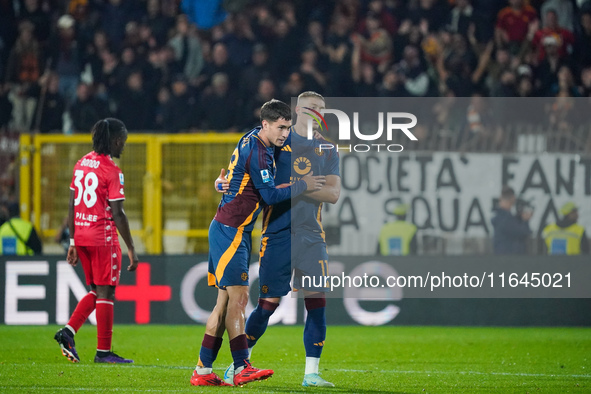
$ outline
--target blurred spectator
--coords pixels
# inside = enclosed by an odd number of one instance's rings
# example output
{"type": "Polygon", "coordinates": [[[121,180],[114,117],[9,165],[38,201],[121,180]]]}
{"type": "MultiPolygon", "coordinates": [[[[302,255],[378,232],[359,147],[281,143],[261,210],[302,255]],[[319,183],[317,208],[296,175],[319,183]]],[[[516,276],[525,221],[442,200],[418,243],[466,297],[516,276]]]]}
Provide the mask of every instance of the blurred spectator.
{"type": "Polygon", "coordinates": [[[59,76],[55,73],[48,73],[39,80],[40,93],[37,103],[37,108],[35,112],[36,116],[35,122],[39,123],[32,125],[34,129],[42,133],[55,132],[61,132],[63,127],[63,115],[66,109],[65,100],[59,91],[59,76]]]}
{"type": "Polygon", "coordinates": [[[471,0],[457,0],[455,3],[455,7],[451,10],[448,25],[450,32],[457,33],[467,37],[470,26],[475,23],[474,10],[471,4],[471,0]]]}
{"type": "Polygon", "coordinates": [[[329,78],[326,94],[336,97],[352,95],[357,95],[351,88],[353,82],[359,81],[359,77],[351,74],[356,72],[352,70],[352,61],[359,63],[359,58],[360,54],[357,55],[357,60],[352,60],[353,48],[349,36],[348,26],[344,17],[337,17],[332,24],[325,43],[324,50],[328,57],[327,74],[329,78]]]}
{"type": "Polygon", "coordinates": [[[493,60],[492,58],[487,67],[487,75],[484,82],[487,89],[492,97],[497,97],[500,95],[501,87],[501,74],[508,72],[512,72],[512,58],[510,53],[505,49],[497,48],[493,60]]]}
{"type": "Polygon", "coordinates": [[[276,78],[269,63],[269,56],[268,51],[265,45],[260,42],[253,47],[252,60],[252,64],[241,73],[240,84],[240,95],[244,100],[248,100],[252,96],[256,94],[261,81],[266,78],[275,81],[276,78]]]}
{"type": "Polygon", "coordinates": [[[58,30],[56,35],[52,37],[49,58],[51,69],[56,71],[59,77],[60,85],[60,92],[66,100],[68,106],[74,101],[76,94],[76,90],[82,68],[82,54],[76,38],[74,26],[75,22],[73,17],[67,14],[60,17],[57,23],[58,30]]]}
{"type": "Polygon", "coordinates": [[[355,44],[360,46],[360,52],[361,60],[379,66],[381,65],[381,69],[384,69],[385,65],[392,59],[392,41],[390,36],[386,30],[381,27],[379,18],[375,14],[369,13],[365,19],[365,23],[367,31],[367,35],[355,34],[353,36],[353,40],[355,44]]]}
{"type": "Polygon", "coordinates": [[[91,14],[90,6],[88,0],[74,0],[69,2],[68,12],[72,15],[75,21],[76,33],[77,40],[80,47],[81,55],[84,50],[93,40],[96,24],[95,18],[91,14]]]}
{"type": "Polygon", "coordinates": [[[558,71],[557,76],[557,83],[551,87],[551,93],[553,96],[564,97],[580,97],[579,91],[575,85],[574,77],[570,68],[566,65],[562,65],[558,71]]]}
{"type": "Polygon", "coordinates": [[[304,91],[304,82],[302,77],[299,72],[292,72],[289,76],[287,83],[283,87],[282,91],[283,97],[287,100],[292,97],[297,97],[300,93],[304,91]]]}
{"type": "Polygon", "coordinates": [[[7,84],[2,84],[0,81],[0,131],[3,131],[7,130],[9,123],[12,118],[12,114],[13,106],[9,98],[10,86],[7,84]]]}
{"type": "Polygon", "coordinates": [[[587,67],[591,66],[591,11],[583,13],[580,17],[580,24],[581,28],[579,28],[576,34],[574,52],[574,56],[582,67],[587,67]]]}
{"type": "Polygon", "coordinates": [[[585,97],[591,97],[591,67],[587,67],[587,68],[582,69],[580,78],[582,83],[581,90],[581,95],[585,97]]]}
{"type": "Polygon", "coordinates": [[[482,94],[477,92],[472,95],[466,114],[466,120],[465,127],[462,129],[461,140],[464,144],[459,148],[463,150],[482,151],[489,151],[494,150],[496,146],[502,142],[502,129],[499,127],[498,122],[490,108],[488,99],[482,96],[482,94]]]}
{"type": "Polygon", "coordinates": [[[447,21],[448,9],[448,5],[446,1],[432,0],[411,1],[408,7],[408,16],[414,25],[424,24],[427,31],[436,31],[443,27],[447,21]]]}
{"type": "Polygon", "coordinates": [[[537,14],[534,8],[529,5],[523,0],[509,0],[509,5],[501,10],[497,17],[495,36],[496,42],[498,47],[503,47],[507,45],[510,52],[515,54],[520,50],[522,43],[526,38],[529,29],[529,25],[537,20],[537,14]]]}
{"type": "Polygon", "coordinates": [[[8,256],[13,255],[40,255],[42,252],[42,243],[34,227],[30,222],[19,217],[19,207],[18,203],[13,203],[9,204],[1,204],[0,213],[4,218],[4,222],[0,227],[0,255],[8,256]]]}
{"type": "Polygon", "coordinates": [[[367,63],[361,63],[359,66],[356,62],[353,67],[353,80],[355,84],[355,89],[354,89],[356,96],[361,97],[375,97],[378,93],[376,79],[376,73],[374,68],[371,64],[367,63]]]}
{"type": "Polygon", "coordinates": [[[77,88],[76,99],[72,105],[69,112],[71,117],[74,131],[78,132],[87,133],[98,120],[108,117],[110,113],[107,102],[93,95],[90,86],[84,83],[80,83],[77,88]]]}
{"type": "Polygon", "coordinates": [[[212,94],[211,77],[222,72],[230,79],[229,94],[237,98],[230,106],[234,113],[249,113],[248,105],[258,93],[260,80],[271,78],[280,98],[296,96],[304,89],[313,89],[335,97],[359,96],[420,97],[447,95],[469,97],[474,92],[496,97],[523,97],[589,94],[590,85],[583,70],[591,66],[591,2],[579,2],[574,8],[571,0],[410,0],[351,0],[309,3],[286,0],[275,2],[205,2],[194,0],[181,1],[189,15],[179,13],[179,0],[75,0],[58,7],[56,1],[36,0],[0,1],[0,72],[11,85],[10,99],[15,101],[13,118],[19,129],[30,127],[37,83],[22,84],[13,76],[28,72],[7,61],[9,52],[15,53],[17,22],[23,22],[24,36],[30,32],[31,21],[36,28],[33,33],[46,42],[49,35],[52,42],[37,44],[37,75],[43,74],[45,63],[58,72],[62,92],[70,102],[79,80],[93,86],[95,96],[107,101],[112,112],[125,94],[128,76],[137,70],[141,71],[144,97],[154,106],[159,101],[158,125],[164,124],[164,102],[157,97],[168,89],[177,74],[185,74],[188,93],[192,99],[212,94]],[[534,8],[539,9],[544,28],[540,29],[534,8]],[[199,27],[187,22],[199,18],[199,27]],[[48,48],[47,63],[41,48],[48,48]],[[567,64],[570,70],[559,72],[567,64]]]}
{"type": "Polygon", "coordinates": [[[233,64],[238,67],[243,67],[251,62],[252,51],[256,37],[252,29],[247,16],[243,14],[236,14],[226,20],[225,24],[226,24],[227,33],[223,36],[222,40],[225,44],[229,53],[231,54],[230,61],[233,64]]]}
{"type": "Polygon", "coordinates": [[[405,203],[396,207],[393,212],[395,216],[395,221],[384,224],[380,231],[378,245],[378,254],[384,256],[404,256],[417,254],[417,226],[412,223],[406,221],[407,214],[409,207],[405,203]]]}
{"type": "MultiPolygon", "coordinates": [[[[368,5],[368,9],[369,13],[373,14],[378,19],[381,26],[387,31],[389,35],[394,35],[398,28],[397,22],[393,14],[386,7],[383,0],[370,0],[368,5]]],[[[367,19],[362,19],[358,26],[357,30],[360,34],[364,35],[368,33],[367,26],[367,19]]]]}
{"type": "Polygon", "coordinates": [[[29,21],[35,26],[35,36],[37,40],[42,43],[46,41],[50,34],[51,18],[48,12],[47,12],[41,7],[40,0],[24,0],[22,3],[22,8],[20,12],[20,19],[29,21]]]}
{"type": "Polygon", "coordinates": [[[18,130],[29,130],[33,116],[35,100],[32,94],[31,89],[37,82],[40,76],[42,67],[42,58],[39,44],[33,35],[34,27],[30,21],[24,21],[19,24],[19,35],[15,44],[10,53],[8,61],[7,70],[6,81],[11,84],[11,89],[10,98],[13,104],[13,113],[14,127],[18,130]]]}
{"type": "Polygon", "coordinates": [[[167,41],[169,32],[173,27],[175,22],[174,19],[166,16],[162,12],[161,0],[147,0],[146,5],[146,10],[147,12],[143,19],[144,24],[150,27],[156,42],[157,46],[163,46],[167,41]]]}
{"type": "Polygon", "coordinates": [[[104,49],[100,54],[102,63],[102,68],[101,73],[97,81],[105,90],[110,96],[117,96],[120,87],[119,82],[121,78],[121,66],[118,58],[115,53],[108,49],[104,49]]]}
{"type": "Polygon", "coordinates": [[[139,59],[133,47],[124,47],[121,52],[121,58],[115,73],[113,75],[114,83],[111,87],[110,95],[115,98],[118,99],[122,93],[129,77],[134,71],[142,69],[143,64],[139,59]]]}
{"type": "Polygon", "coordinates": [[[279,78],[284,79],[287,77],[294,64],[298,64],[299,53],[297,49],[299,47],[297,34],[285,19],[279,19],[274,26],[275,37],[270,48],[270,53],[272,54],[271,61],[273,66],[276,71],[279,78]]]}
{"type": "Polygon", "coordinates": [[[450,50],[444,61],[447,77],[444,84],[459,97],[469,97],[472,93],[474,88],[473,85],[472,74],[476,67],[478,61],[473,53],[469,48],[465,37],[459,34],[454,34],[452,38],[450,50]]]}
{"type": "Polygon", "coordinates": [[[381,83],[377,90],[377,97],[405,97],[409,95],[403,84],[399,73],[394,70],[388,70],[384,75],[381,83]]]}
{"type": "Polygon", "coordinates": [[[192,22],[202,29],[208,29],[224,21],[227,15],[222,6],[222,0],[210,0],[206,1],[192,0],[181,0],[183,11],[188,15],[192,22]]]}
{"type": "Polygon", "coordinates": [[[548,16],[548,12],[552,10],[554,11],[558,19],[557,24],[571,32],[574,32],[574,22],[575,20],[574,15],[574,11],[573,2],[570,0],[545,0],[541,7],[540,12],[542,18],[542,22],[546,27],[548,16]]]}
{"type": "Polygon", "coordinates": [[[538,61],[542,61],[546,55],[543,43],[548,38],[553,38],[557,41],[558,51],[559,58],[563,58],[572,52],[572,48],[575,40],[573,34],[569,31],[558,25],[558,17],[556,12],[553,8],[546,11],[545,17],[544,28],[535,32],[532,41],[532,45],[537,54],[538,61]]]}
{"type": "Polygon", "coordinates": [[[590,253],[590,247],[586,232],[584,227],[577,223],[579,217],[578,208],[573,202],[568,202],[561,207],[560,212],[561,217],[557,222],[547,225],[542,232],[542,236],[547,254],[554,255],[577,255],[584,254],[586,255],[590,253]]]}
{"type": "Polygon", "coordinates": [[[14,44],[18,34],[18,21],[16,9],[20,4],[17,2],[8,0],[0,1],[0,79],[3,79],[5,74],[4,65],[7,60],[8,54],[14,44]]]}
{"type": "Polygon", "coordinates": [[[408,95],[418,97],[425,96],[428,94],[430,86],[430,80],[428,75],[426,66],[420,56],[420,52],[418,48],[412,45],[408,45],[404,50],[403,58],[395,67],[395,69],[408,94],[408,95]]]}
{"type": "Polygon", "coordinates": [[[67,217],[66,217],[62,223],[61,227],[60,227],[56,233],[56,235],[54,238],[54,242],[61,245],[67,255],[70,245],[70,235],[67,217]]]}
{"type": "Polygon", "coordinates": [[[516,87],[516,93],[517,97],[523,97],[521,98],[529,97],[533,97],[534,90],[533,89],[533,84],[530,76],[523,76],[518,79],[516,87]]]}
{"type": "Polygon", "coordinates": [[[565,64],[565,60],[561,58],[559,51],[559,43],[555,36],[547,36],[543,42],[544,48],[546,55],[544,59],[536,69],[536,76],[539,82],[539,94],[542,96],[550,96],[555,95],[555,87],[558,83],[558,70],[565,64]]]}
{"type": "Polygon", "coordinates": [[[165,113],[168,109],[168,104],[170,100],[170,91],[164,86],[159,89],[157,96],[157,103],[155,119],[155,128],[158,130],[166,130],[164,123],[164,117],[165,113]]]}
{"type": "Polygon", "coordinates": [[[146,91],[144,88],[141,71],[137,70],[130,73],[127,79],[125,87],[123,87],[119,99],[117,117],[125,124],[127,129],[131,131],[142,131],[153,127],[153,104],[151,98],[147,96],[146,91]]]}
{"type": "Polygon", "coordinates": [[[236,86],[239,77],[237,69],[233,64],[229,62],[229,54],[226,46],[223,42],[218,42],[213,46],[211,62],[207,63],[204,68],[203,73],[206,77],[206,83],[210,85],[212,76],[218,73],[222,73],[228,76],[232,86],[236,86]]]}
{"type": "Polygon", "coordinates": [[[163,84],[164,68],[163,62],[161,61],[160,50],[156,48],[152,48],[148,50],[147,61],[144,65],[142,74],[146,93],[154,101],[156,101],[158,92],[162,84],[163,84]]]}
{"type": "Polygon", "coordinates": [[[109,51],[109,43],[105,32],[101,30],[97,30],[93,36],[92,42],[88,43],[87,44],[83,54],[83,63],[90,65],[93,81],[98,84],[103,82],[101,79],[103,65],[103,61],[101,55],[102,51],[109,51]]]}
{"type": "Polygon", "coordinates": [[[236,103],[237,99],[236,95],[230,89],[230,84],[228,76],[223,73],[217,73],[212,76],[211,90],[202,97],[201,107],[200,105],[202,120],[202,128],[205,130],[213,130],[221,132],[237,132],[236,128],[239,114],[234,111],[224,110],[230,108],[236,103]]]}
{"type": "Polygon", "coordinates": [[[513,189],[508,186],[503,186],[497,208],[494,211],[494,216],[491,221],[494,229],[493,242],[493,250],[496,255],[517,254],[525,254],[527,250],[527,240],[531,233],[529,226],[529,221],[533,212],[529,210],[525,210],[514,215],[511,211],[517,200],[513,189]]]}
{"type": "Polygon", "coordinates": [[[100,10],[100,17],[101,27],[105,32],[110,41],[113,45],[115,50],[120,48],[125,36],[125,29],[128,22],[135,19],[139,13],[136,7],[136,0],[105,0],[105,3],[94,3],[100,10]]]}
{"type": "Polygon", "coordinates": [[[276,89],[274,83],[271,79],[264,79],[260,80],[257,93],[248,100],[245,104],[244,122],[241,126],[245,129],[251,129],[260,123],[260,109],[264,103],[274,98],[276,93],[276,89]]]}
{"type": "MultiPolygon", "coordinates": [[[[162,47],[159,54],[160,58],[160,66],[162,70],[162,83],[170,83],[174,78],[180,74],[184,75],[183,70],[179,62],[176,60],[173,48],[167,45],[162,47]]],[[[208,80],[208,75],[201,75],[198,81],[198,85],[204,81],[208,80]]]]}
{"type": "Polygon", "coordinates": [[[190,82],[197,79],[203,69],[204,63],[199,40],[189,23],[186,15],[178,15],[176,25],[176,34],[169,40],[168,45],[173,48],[175,54],[175,58],[178,62],[181,69],[190,82]]]}
{"type": "Polygon", "coordinates": [[[318,54],[313,46],[308,46],[301,52],[301,63],[299,67],[299,71],[303,78],[305,87],[304,90],[311,90],[323,94],[327,82],[324,74],[318,67],[318,54]]]}
{"type": "MultiPolygon", "coordinates": [[[[183,74],[178,74],[174,79],[172,83],[172,93],[168,101],[165,101],[163,96],[161,101],[162,111],[162,124],[165,131],[175,133],[189,130],[197,125],[197,108],[195,98],[190,94],[188,84],[183,74]]],[[[224,113],[217,108],[215,112],[224,113]]]]}
{"type": "Polygon", "coordinates": [[[322,25],[319,21],[313,20],[308,23],[307,28],[307,36],[304,40],[304,47],[308,46],[312,47],[316,50],[319,55],[322,66],[325,66],[326,61],[327,49],[325,45],[324,30],[322,25]]]}

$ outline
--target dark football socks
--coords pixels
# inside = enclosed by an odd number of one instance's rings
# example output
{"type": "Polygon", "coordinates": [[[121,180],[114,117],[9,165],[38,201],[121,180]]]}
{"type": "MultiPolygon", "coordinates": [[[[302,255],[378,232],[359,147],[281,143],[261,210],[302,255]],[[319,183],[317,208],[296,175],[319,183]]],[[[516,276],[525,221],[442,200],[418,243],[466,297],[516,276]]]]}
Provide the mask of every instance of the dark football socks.
{"type": "Polygon", "coordinates": [[[259,298],[257,307],[253,311],[248,318],[246,322],[245,329],[247,340],[248,348],[252,348],[265,332],[267,328],[269,319],[277,308],[279,304],[260,299],[259,298]]]}

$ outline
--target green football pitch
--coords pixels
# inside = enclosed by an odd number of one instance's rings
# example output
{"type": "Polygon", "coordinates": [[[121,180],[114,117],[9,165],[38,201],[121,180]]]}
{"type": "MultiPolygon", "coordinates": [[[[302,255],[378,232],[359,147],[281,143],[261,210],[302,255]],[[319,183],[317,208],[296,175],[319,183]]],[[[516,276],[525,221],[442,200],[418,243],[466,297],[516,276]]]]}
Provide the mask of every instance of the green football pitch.
{"type": "MultiPolygon", "coordinates": [[[[591,328],[474,328],[442,327],[355,327],[329,326],[326,344],[320,366],[321,375],[336,385],[333,389],[301,388],[305,356],[302,341],[302,327],[270,327],[253,352],[252,362],[257,367],[275,369],[275,375],[267,381],[254,382],[241,388],[223,387],[191,387],[189,379],[197,359],[204,326],[114,326],[114,350],[121,355],[136,360],[134,365],[97,365],[93,364],[96,328],[86,324],[75,338],[82,363],[73,364],[62,356],[53,338],[58,326],[32,327],[0,326],[0,392],[94,392],[107,391],[130,392],[219,392],[231,390],[256,391],[265,393],[318,392],[353,393],[567,393],[591,393],[591,328]]],[[[213,368],[220,376],[231,360],[227,338],[213,368]]]]}

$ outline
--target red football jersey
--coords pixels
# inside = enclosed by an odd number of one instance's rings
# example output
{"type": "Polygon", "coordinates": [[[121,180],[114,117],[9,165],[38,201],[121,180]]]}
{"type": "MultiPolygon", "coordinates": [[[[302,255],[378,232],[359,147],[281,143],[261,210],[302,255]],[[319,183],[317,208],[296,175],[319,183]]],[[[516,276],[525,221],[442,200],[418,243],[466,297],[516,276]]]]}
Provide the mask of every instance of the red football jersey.
{"type": "Polygon", "coordinates": [[[76,245],[85,246],[103,246],[119,244],[116,227],[112,217],[109,201],[124,200],[124,178],[120,169],[108,155],[100,155],[93,151],[78,161],[74,168],[73,178],[70,187],[75,193],[74,212],[75,233],[74,237],[76,245]]]}

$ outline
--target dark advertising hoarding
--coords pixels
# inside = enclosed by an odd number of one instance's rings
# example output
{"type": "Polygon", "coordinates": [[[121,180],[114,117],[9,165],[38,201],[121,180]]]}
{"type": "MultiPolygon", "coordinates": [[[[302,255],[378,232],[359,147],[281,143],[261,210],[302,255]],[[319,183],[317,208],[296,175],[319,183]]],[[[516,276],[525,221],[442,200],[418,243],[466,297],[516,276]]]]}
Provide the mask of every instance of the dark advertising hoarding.
{"type": "MultiPolygon", "coordinates": [[[[326,285],[332,288],[327,301],[327,322],[334,325],[471,325],[542,326],[591,326],[591,299],[584,279],[589,277],[589,264],[584,257],[547,258],[543,257],[496,258],[492,256],[478,257],[408,257],[404,258],[344,257],[335,256],[329,265],[331,276],[326,285]]],[[[115,322],[125,324],[204,324],[215,303],[216,289],[207,286],[207,255],[190,255],[186,256],[150,256],[142,258],[137,271],[132,274],[124,270],[116,294],[115,322]]],[[[70,267],[62,257],[25,258],[5,256],[0,259],[0,293],[3,297],[0,307],[0,324],[65,324],[79,299],[87,292],[81,267],[70,267]]],[[[287,295],[271,319],[270,324],[300,324],[304,322],[305,311],[302,298],[287,295]]],[[[246,314],[251,312],[258,295],[258,263],[254,258],[250,268],[251,297],[246,314]]],[[[93,313],[89,321],[95,322],[93,313]]]]}

